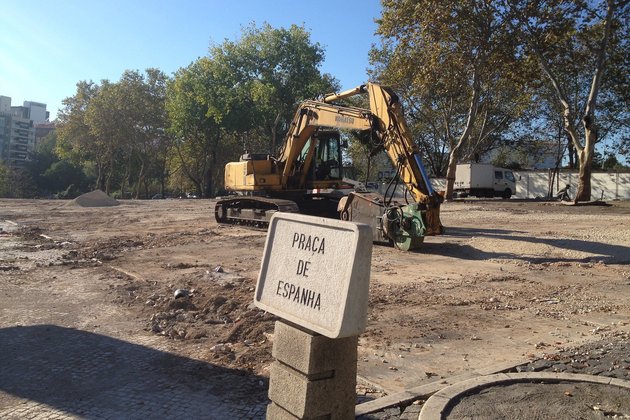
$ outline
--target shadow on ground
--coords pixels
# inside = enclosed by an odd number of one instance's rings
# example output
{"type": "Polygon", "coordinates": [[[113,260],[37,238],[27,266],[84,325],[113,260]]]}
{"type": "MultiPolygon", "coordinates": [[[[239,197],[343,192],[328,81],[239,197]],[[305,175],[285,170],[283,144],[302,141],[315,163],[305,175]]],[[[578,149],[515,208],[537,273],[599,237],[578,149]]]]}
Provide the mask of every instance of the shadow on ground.
{"type": "Polygon", "coordinates": [[[511,253],[506,245],[506,252],[486,252],[469,245],[436,243],[425,242],[419,251],[423,253],[456,257],[465,259],[476,260],[499,259],[516,259],[533,263],[556,262],[587,262],[593,259],[609,264],[625,264],[630,263],[630,247],[599,242],[565,238],[544,238],[528,236],[522,236],[525,232],[500,229],[450,228],[447,233],[449,236],[470,238],[475,237],[484,237],[488,238],[547,245],[554,248],[576,251],[594,254],[594,257],[578,258],[566,258],[554,256],[544,257],[535,257],[511,253]]]}
{"type": "MultiPolygon", "coordinates": [[[[88,418],[213,418],[256,417],[264,412],[268,387],[267,379],[198,361],[98,334],[51,325],[0,328],[0,391],[20,398],[38,402],[65,412],[88,418]]],[[[7,409],[4,398],[0,398],[0,412],[7,409]]]]}

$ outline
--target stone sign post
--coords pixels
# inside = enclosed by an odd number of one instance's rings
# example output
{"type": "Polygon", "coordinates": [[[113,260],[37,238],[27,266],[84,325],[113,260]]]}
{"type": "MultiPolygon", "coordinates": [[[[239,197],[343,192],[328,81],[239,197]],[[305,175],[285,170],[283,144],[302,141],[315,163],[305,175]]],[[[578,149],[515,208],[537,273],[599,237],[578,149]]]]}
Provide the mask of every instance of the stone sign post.
{"type": "Polygon", "coordinates": [[[273,353],[275,360],[271,370],[269,397],[271,401],[267,411],[267,419],[326,418],[354,418],[358,336],[365,328],[366,320],[372,245],[372,235],[370,226],[337,220],[287,213],[276,213],[271,219],[255,295],[255,305],[282,318],[275,326],[273,353]]]}

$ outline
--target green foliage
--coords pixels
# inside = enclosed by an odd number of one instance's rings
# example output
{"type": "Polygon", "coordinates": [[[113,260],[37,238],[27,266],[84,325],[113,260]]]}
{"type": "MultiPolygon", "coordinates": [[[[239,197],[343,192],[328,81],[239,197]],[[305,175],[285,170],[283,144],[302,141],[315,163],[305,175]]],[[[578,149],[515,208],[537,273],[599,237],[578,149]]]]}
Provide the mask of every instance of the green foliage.
{"type": "Polygon", "coordinates": [[[378,30],[382,43],[370,52],[373,77],[396,88],[405,99],[410,127],[434,173],[443,173],[446,162],[445,156],[450,152],[449,168],[457,158],[473,159],[508,139],[511,143],[526,138],[548,139],[557,137],[557,118],[562,117],[564,130],[571,138],[581,160],[584,197],[590,194],[589,171],[595,143],[608,136],[614,138],[620,154],[629,149],[625,134],[629,124],[628,101],[630,89],[628,72],[630,3],[611,0],[585,1],[547,0],[543,1],[511,0],[505,2],[414,0],[385,0],[378,30]]]}
{"type": "Polygon", "coordinates": [[[24,168],[14,168],[0,167],[0,196],[8,198],[32,198],[37,197],[38,193],[35,183],[29,171],[24,168]]]}
{"type": "Polygon", "coordinates": [[[208,57],[203,57],[177,72],[168,89],[166,106],[170,123],[170,131],[176,139],[170,160],[171,174],[179,179],[178,186],[193,187],[199,193],[213,195],[226,162],[237,159],[244,148],[251,152],[274,152],[285,133],[297,104],[305,99],[335,90],[338,86],[332,77],[320,73],[319,68],[324,56],[322,47],[310,41],[310,34],[304,28],[293,25],[288,29],[276,29],[265,23],[261,28],[252,25],[244,29],[240,39],[211,46],[208,57]]]}
{"type": "MultiPolygon", "coordinates": [[[[136,198],[146,193],[152,176],[164,184],[166,175],[166,162],[171,139],[166,133],[166,119],[165,102],[167,77],[158,69],[147,69],[144,74],[134,71],[125,71],[118,82],[102,81],[100,85],[89,82],[78,82],[75,96],[63,100],[64,108],[59,112],[57,152],[60,157],[83,167],[86,172],[93,172],[96,179],[96,187],[108,192],[114,188],[134,190],[136,198]]],[[[82,188],[83,180],[78,178],[75,183],[76,188],[82,188]]],[[[64,171],[71,171],[73,167],[66,165],[64,171]]]]}
{"type": "Polygon", "coordinates": [[[9,172],[8,168],[4,165],[2,161],[0,161],[0,197],[8,197],[9,190],[8,179],[8,172],[9,172]]]}
{"type": "Polygon", "coordinates": [[[495,3],[482,1],[461,2],[453,0],[385,0],[378,30],[382,42],[370,52],[372,77],[391,86],[401,95],[406,107],[408,124],[423,154],[423,158],[430,171],[439,176],[447,175],[449,179],[446,194],[450,199],[457,161],[463,159],[469,160],[493,148],[526,108],[532,96],[524,87],[523,73],[529,68],[519,55],[514,40],[510,35],[500,9],[495,3]]]}
{"type": "Polygon", "coordinates": [[[591,191],[590,175],[592,170],[596,143],[607,136],[617,137],[627,131],[628,121],[628,93],[629,79],[627,61],[630,50],[628,25],[630,5],[627,1],[603,0],[585,2],[581,0],[551,0],[536,2],[524,0],[510,0],[505,3],[505,12],[515,37],[521,42],[524,57],[538,66],[539,71],[530,78],[531,86],[544,93],[545,89],[552,94],[541,95],[541,99],[554,101],[563,121],[563,129],[570,138],[579,160],[579,184],[575,201],[590,201],[591,191]]]}
{"type": "Polygon", "coordinates": [[[57,139],[56,131],[52,131],[43,139],[38,143],[35,151],[30,156],[30,160],[28,161],[27,168],[36,185],[39,195],[47,196],[52,191],[48,181],[42,174],[54,163],[59,161],[59,158],[55,152],[57,139]]]}
{"type": "Polygon", "coordinates": [[[63,190],[54,195],[56,196],[55,197],[59,199],[73,199],[81,195],[82,191],[75,186],[74,184],[70,184],[63,190]]]}
{"type": "Polygon", "coordinates": [[[56,146],[56,152],[60,158],[69,159],[77,163],[81,163],[91,160],[98,160],[100,155],[94,146],[96,142],[94,137],[90,132],[90,128],[86,120],[86,115],[88,107],[92,99],[98,92],[99,86],[91,82],[82,81],[76,84],[76,92],[74,96],[66,98],[62,101],[64,107],[59,111],[56,123],[56,128],[58,139],[56,146]]]}
{"type": "Polygon", "coordinates": [[[222,124],[229,126],[232,121],[238,121],[232,115],[241,111],[237,106],[233,107],[229,104],[236,102],[236,97],[230,94],[228,86],[231,82],[227,77],[216,77],[223,70],[208,58],[201,58],[188,67],[177,72],[172,82],[168,85],[166,107],[170,122],[170,131],[175,139],[170,165],[180,170],[182,175],[189,179],[196,193],[212,195],[213,183],[213,169],[222,152],[229,150],[232,146],[221,138],[225,131],[222,124]],[[227,94],[222,101],[221,93],[227,94]]]}
{"type": "MultiPolygon", "coordinates": [[[[629,8],[627,2],[620,2],[601,0],[589,2],[556,0],[537,2],[535,8],[531,2],[511,0],[509,4],[509,16],[514,27],[514,34],[521,39],[527,59],[534,63],[538,71],[530,74],[532,84],[540,89],[547,87],[552,93],[552,97],[543,98],[559,105],[562,97],[566,100],[571,124],[583,135],[582,119],[592,91],[597,99],[597,117],[599,128],[599,140],[618,131],[621,125],[628,125],[628,103],[630,88],[630,76],[627,70],[627,62],[630,50],[629,8]],[[604,39],[608,19],[610,24],[610,39],[604,39]],[[601,70],[597,86],[593,86],[594,78],[601,70]],[[599,54],[603,45],[605,54],[601,63],[599,54]],[[611,14],[607,18],[607,11],[610,7],[611,14]]],[[[565,110],[560,106],[560,113],[565,110]]]]}
{"type": "MultiPolygon", "coordinates": [[[[58,115],[56,138],[44,141],[32,158],[28,173],[20,178],[36,184],[32,189],[47,193],[61,192],[62,196],[72,195],[86,188],[86,183],[93,178],[96,188],[125,197],[132,191],[135,198],[146,197],[170,188],[210,197],[221,183],[225,162],[236,160],[244,149],[254,152],[273,151],[285,134],[297,102],[339,89],[338,83],[329,75],[321,74],[319,68],[324,58],[323,48],[310,40],[310,33],[302,27],[274,28],[267,24],[258,27],[253,24],[243,29],[240,39],[210,46],[208,55],[179,70],[171,81],[158,69],[148,69],[143,73],[127,70],[117,82],[103,80],[99,83],[84,81],[77,83],[74,95],[65,99],[58,115]]],[[[6,170],[5,178],[18,176],[6,170]]],[[[5,194],[17,194],[14,188],[5,194]]]]}
{"type": "Polygon", "coordinates": [[[618,148],[618,153],[625,158],[627,162],[630,162],[630,136],[627,135],[628,132],[630,132],[630,126],[622,136],[616,143],[616,144],[618,148]]]}
{"type": "Polygon", "coordinates": [[[243,29],[242,37],[235,41],[226,41],[222,44],[211,46],[208,59],[219,69],[215,74],[221,75],[229,83],[224,83],[220,98],[230,98],[222,104],[233,111],[228,115],[224,112],[219,115],[227,119],[226,130],[235,129],[240,132],[259,133],[259,143],[250,145],[262,152],[274,153],[280,139],[286,131],[297,104],[305,99],[315,97],[338,89],[338,84],[329,74],[322,75],[319,69],[324,59],[324,51],[318,43],[311,43],[310,34],[305,28],[293,25],[289,28],[275,28],[265,23],[260,28],[253,24],[243,29]]]}
{"type": "Polygon", "coordinates": [[[85,192],[87,185],[87,178],[81,168],[66,160],[62,160],[52,164],[42,175],[45,180],[49,190],[56,193],[67,189],[69,185],[73,185],[78,189],[85,192]]]}

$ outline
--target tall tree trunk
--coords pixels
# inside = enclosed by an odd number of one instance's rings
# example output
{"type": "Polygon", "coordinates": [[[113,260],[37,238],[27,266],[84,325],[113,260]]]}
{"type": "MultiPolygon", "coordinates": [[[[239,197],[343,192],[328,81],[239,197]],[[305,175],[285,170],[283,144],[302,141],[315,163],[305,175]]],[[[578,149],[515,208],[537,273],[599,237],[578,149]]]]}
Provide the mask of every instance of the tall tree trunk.
{"type": "Polygon", "coordinates": [[[102,167],[99,165],[97,165],[97,173],[96,188],[102,191],[106,190],[105,189],[105,185],[104,178],[102,172],[102,167]]]}
{"type": "Polygon", "coordinates": [[[448,200],[452,200],[453,198],[454,183],[456,178],[456,167],[459,161],[459,150],[461,146],[461,141],[457,146],[452,149],[449,158],[446,175],[447,181],[445,197],[448,200]]]}
{"type": "Polygon", "coordinates": [[[200,194],[203,193],[203,197],[208,198],[214,197],[215,186],[214,183],[214,172],[216,167],[217,157],[217,149],[221,141],[221,132],[217,131],[216,135],[214,137],[214,144],[210,146],[208,167],[204,175],[205,177],[205,190],[200,192],[200,194]]]}
{"type": "Polygon", "coordinates": [[[556,183],[556,179],[559,179],[560,168],[564,152],[568,147],[569,151],[569,155],[571,155],[572,143],[570,136],[569,135],[568,145],[563,146],[563,138],[565,134],[563,127],[563,122],[564,121],[560,120],[558,126],[558,133],[557,137],[558,141],[558,146],[553,170],[550,171],[551,176],[550,177],[548,187],[548,197],[549,199],[553,198],[554,194],[554,186],[556,183]]]}
{"type": "Polygon", "coordinates": [[[135,199],[139,199],[141,187],[144,180],[145,163],[143,159],[141,159],[141,163],[138,175],[138,178],[136,182],[135,195],[135,199]]]}
{"type": "Polygon", "coordinates": [[[111,179],[112,173],[111,171],[108,171],[105,181],[105,187],[104,191],[108,196],[110,193],[111,179]]]}
{"type": "Polygon", "coordinates": [[[270,154],[274,156],[276,155],[277,139],[277,127],[279,123],[281,118],[281,114],[279,113],[278,113],[274,121],[271,131],[271,147],[270,154]]]}
{"type": "MultiPolygon", "coordinates": [[[[456,167],[459,161],[460,150],[470,137],[477,115],[479,103],[480,90],[478,73],[475,69],[473,75],[472,92],[466,126],[457,143],[451,149],[449,157],[449,162],[447,168],[447,182],[445,196],[445,200],[453,200],[453,195],[454,185],[456,174],[456,167]]],[[[450,130],[447,122],[447,136],[451,138],[450,130]]]]}
{"type": "Polygon", "coordinates": [[[585,134],[586,138],[586,146],[578,153],[579,169],[578,176],[579,182],[578,189],[575,198],[575,202],[582,201],[590,201],[592,191],[591,184],[592,164],[594,153],[594,141],[595,133],[589,129],[585,134]]]}
{"type": "Polygon", "coordinates": [[[202,196],[202,193],[204,189],[204,186],[202,182],[201,181],[193,180],[193,182],[195,186],[195,193],[197,196],[198,197],[202,196]]]}
{"type": "Polygon", "coordinates": [[[579,164],[579,185],[574,202],[583,201],[589,201],[591,197],[591,183],[592,163],[595,144],[597,140],[597,125],[595,119],[595,113],[600,85],[606,68],[606,50],[612,35],[613,25],[613,16],[616,5],[614,1],[607,0],[607,11],[604,23],[604,32],[597,49],[596,64],[587,101],[582,119],[582,123],[585,130],[585,140],[584,145],[580,144],[577,132],[573,120],[573,112],[565,92],[561,87],[557,76],[551,69],[549,65],[536,45],[532,44],[534,51],[539,58],[543,70],[550,80],[563,107],[564,128],[571,139],[576,152],[579,164]]]}
{"type": "Polygon", "coordinates": [[[128,164],[121,182],[120,189],[121,193],[120,197],[123,198],[127,197],[126,196],[126,189],[128,184],[131,188],[130,181],[130,172],[128,164]]]}
{"type": "Polygon", "coordinates": [[[176,149],[181,164],[181,168],[190,181],[195,185],[196,191],[200,192],[202,189],[201,180],[196,177],[191,170],[186,160],[183,156],[181,149],[178,145],[175,145],[175,151],[176,149]]]}
{"type": "Polygon", "coordinates": [[[96,184],[96,188],[101,190],[102,191],[106,190],[105,189],[105,183],[103,171],[103,163],[101,159],[97,158],[96,161],[97,175],[96,184]]]}
{"type": "Polygon", "coordinates": [[[569,162],[569,168],[571,169],[575,169],[575,160],[576,155],[575,150],[571,136],[567,136],[568,138],[567,142],[567,146],[569,162]]]}
{"type": "Polygon", "coordinates": [[[210,165],[207,169],[205,175],[205,191],[199,191],[198,193],[200,197],[209,198],[213,197],[214,183],[214,178],[213,173],[214,169],[214,165],[210,165]]]}

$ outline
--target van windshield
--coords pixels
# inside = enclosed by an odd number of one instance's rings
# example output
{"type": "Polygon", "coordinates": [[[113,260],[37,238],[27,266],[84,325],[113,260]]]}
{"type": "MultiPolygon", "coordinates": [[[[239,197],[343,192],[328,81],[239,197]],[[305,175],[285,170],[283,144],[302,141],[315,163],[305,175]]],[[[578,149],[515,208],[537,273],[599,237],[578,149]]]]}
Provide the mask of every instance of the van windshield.
{"type": "Polygon", "coordinates": [[[508,171],[505,172],[505,177],[508,181],[513,182],[515,182],[515,178],[512,172],[508,171]]]}

